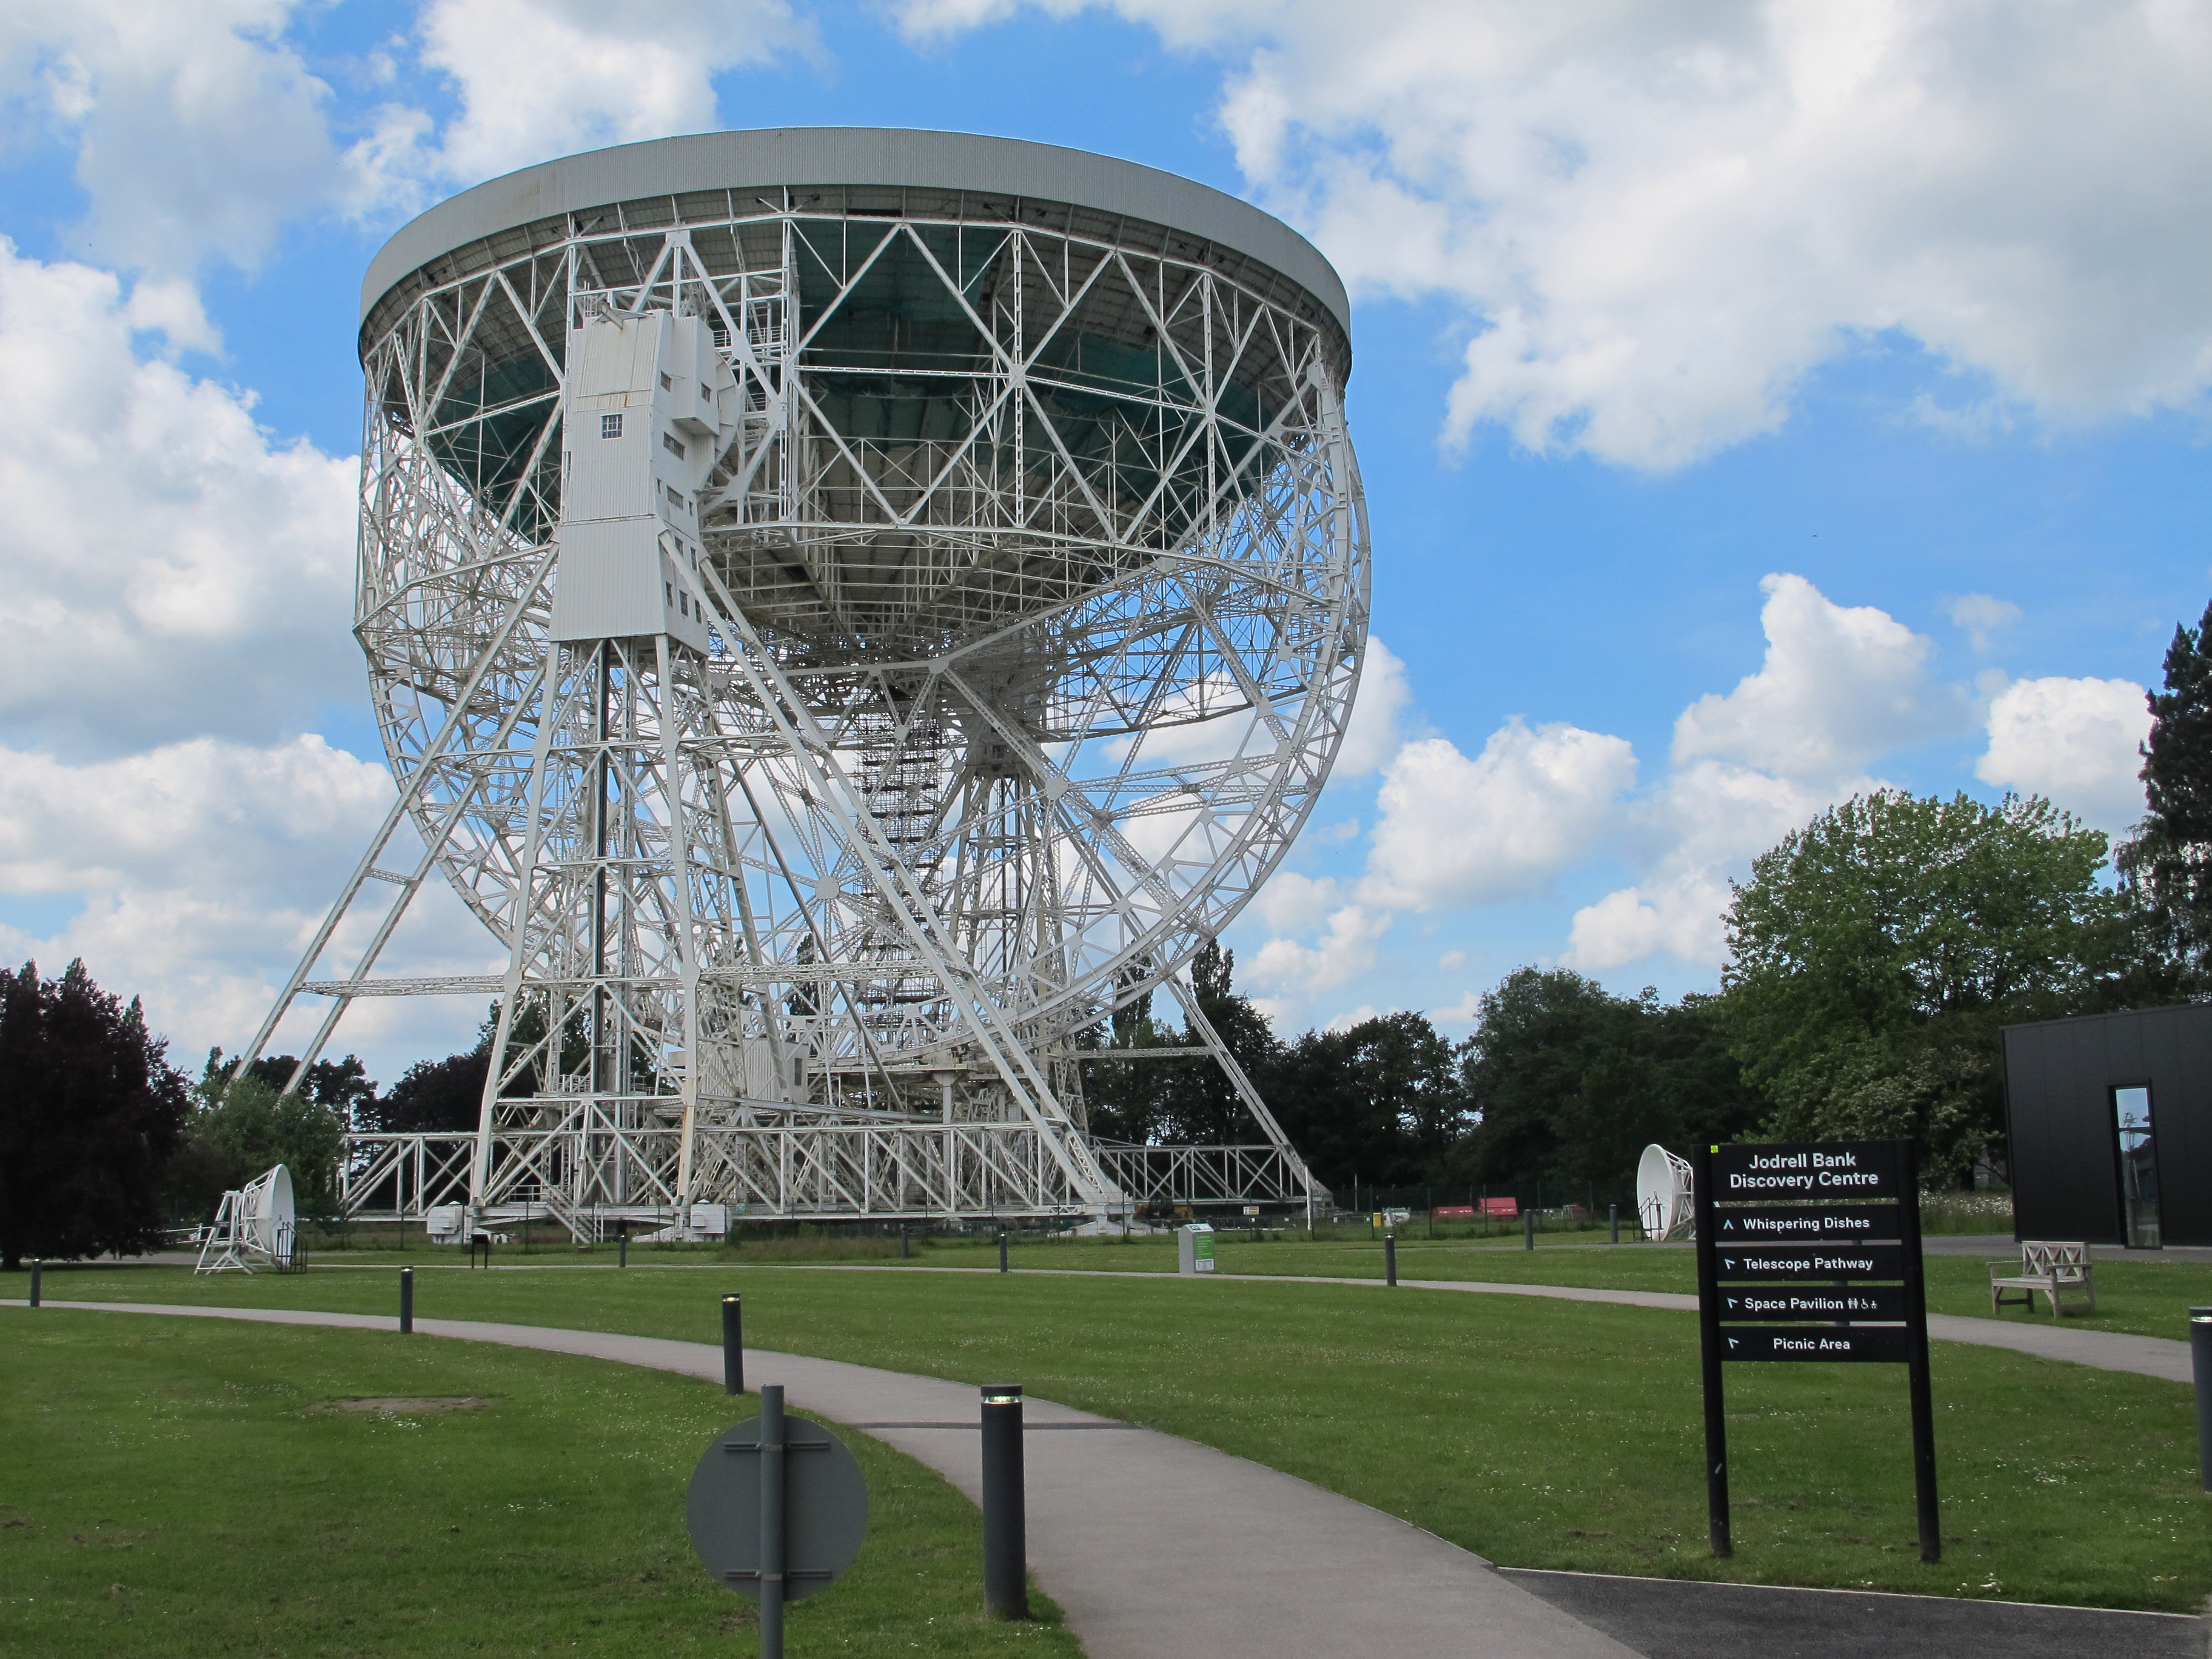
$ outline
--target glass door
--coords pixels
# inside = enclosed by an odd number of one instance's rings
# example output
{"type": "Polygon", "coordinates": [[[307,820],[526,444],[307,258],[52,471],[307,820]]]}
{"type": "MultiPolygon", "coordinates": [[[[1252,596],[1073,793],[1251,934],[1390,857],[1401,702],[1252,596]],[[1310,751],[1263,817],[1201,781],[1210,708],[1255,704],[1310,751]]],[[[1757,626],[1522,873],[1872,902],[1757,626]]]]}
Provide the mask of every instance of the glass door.
{"type": "Polygon", "coordinates": [[[2114,1089],[2113,1093],[2120,1181],[2124,1242],[2130,1248],[2158,1249],[2161,1245],[2156,1166],[2149,1091],[2146,1085],[2114,1089]]]}

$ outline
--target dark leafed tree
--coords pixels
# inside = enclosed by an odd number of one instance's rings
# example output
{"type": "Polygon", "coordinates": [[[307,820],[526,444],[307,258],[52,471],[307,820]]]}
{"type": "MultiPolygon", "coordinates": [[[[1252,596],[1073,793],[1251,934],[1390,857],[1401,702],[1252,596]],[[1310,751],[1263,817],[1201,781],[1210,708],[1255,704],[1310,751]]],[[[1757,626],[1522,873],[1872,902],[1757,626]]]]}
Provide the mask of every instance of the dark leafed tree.
{"type": "Polygon", "coordinates": [[[162,1222],[159,1194],[163,1167],[179,1140],[187,1110],[186,1079],[166,1060],[166,1042],[148,1031],[140,1004],[102,993],[78,960],[57,981],[42,980],[30,963],[0,983],[0,1260],[13,1272],[27,1255],[71,1260],[113,1250],[133,1254],[155,1243],[162,1222]]]}
{"type": "Polygon", "coordinates": [[[2200,996],[2212,991],[2212,606],[2195,629],[2179,625],[2165,658],[2163,690],[2149,694],[2152,731],[2142,750],[2148,812],[2134,836],[2116,848],[2114,861],[2124,887],[2137,900],[2153,948],[2173,967],[2179,988],[2200,996]]]}
{"type": "MultiPolygon", "coordinates": [[[[349,1054],[341,1061],[319,1060],[307,1069],[296,1092],[310,1103],[331,1109],[350,1124],[359,1119],[375,1099],[375,1085],[367,1076],[362,1060],[349,1054]]],[[[249,1066],[247,1073],[277,1094],[286,1091],[298,1061],[291,1055],[264,1056],[249,1066]]]]}
{"type": "MultiPolygon", "coordinates": [[[[1085,1103],[1090,1132],[1103,1139],[1140,1145],[1158,1139],[1165,1120],[1168,1073],[1174,1061],[1112,1060],[1084,1064],[1082,1076],[1085,1103]]],[[[1077,1044],[1079,1051],[1127,1050],[1179,1046],[1181,1034],[1152,1018],[1152,994],[1147,992],[1114,1012],[1105,1024],[1084,1034],[1077,1044]]]]}
{"type": "Polygon", "coordinates": [[[370,1105],[359,1121],[363,1129],[396,1133],[467,1131],[477,1128],[489,1059],[486,1048],[413,1064],[391,1089],[370,1105]]]}
{"type": "Polygon", "coordinates": [[[1785,1139],[1915,1138],[1931,1180],[1960,1180],[1978,1158],[2002,1156],[2002,1115],[1996,1032],[2002,1024],[2096,1011],[2157,997],[2143,974],[2132,907],[2100,883],[2107,842],[2042,799],[2008,797],[1992,808],[1961,794],[1948,801],[1882,790],[1832,808],[1759,859],[1730,908],[1723,1003],[1732,1050],[1774,1107],[1766,1127],[1785,1139]]]}
{"type": "Polygon", "coordinates": [[[1363,1186],[1405,1187],[1437,1180],[1449,1149],[1467,1127],[1466,1105],[1451,1048],[1422,1013],[1403,1011],[1365,1020],[1340,1031],[1309,1031],[1279,1050],[1261,1079],[1261,1092],[1288,1136],[1323,1183],[1348,1193],[1356,1177],[1363,1186]]]}
{"type": "MultiPolygon", "coordinates": [[[[1162,1085],[1161,1110],[1163,1139],[1197,1144],[1254,1143],[1260,1133],[1222,1067],[1210,1059],[1171,1062],[1162,1085]]],[[[1247,1075],[1256,1079],[1267,1074],[1280,1048],[1264,1016],[1233,987],[1234,953],[1210,939],[1191,962],[1191,981],[1198,1007],[1247,1075]]],[[[1180,1041],[1183,1046],[1198,1046],[1203,1041],[1195,1024],[1188,1022],[1180,1041]]]]}
{"type": "Polygon", "coordinates": [[[1467,1104],[1480,1119],[1449,1160],[1454,1177],[1472,1183],[1504,1183],[1534,1178],[1619,1187],[1631,1179],[1642,1148],[1655,1141],[1681,1152],[1700,1137],[1738,1134],[1753,1127],[1765,1104],[1743,1081],[1712,999],[1692,996],[1676,1005],[1662,1005],[1651,990],[1635,999],[1615,998],[1598,984],[1569,970],[1523,968],[1481,999],[1477,1028],[1459,1049],[1467,1104]]]}

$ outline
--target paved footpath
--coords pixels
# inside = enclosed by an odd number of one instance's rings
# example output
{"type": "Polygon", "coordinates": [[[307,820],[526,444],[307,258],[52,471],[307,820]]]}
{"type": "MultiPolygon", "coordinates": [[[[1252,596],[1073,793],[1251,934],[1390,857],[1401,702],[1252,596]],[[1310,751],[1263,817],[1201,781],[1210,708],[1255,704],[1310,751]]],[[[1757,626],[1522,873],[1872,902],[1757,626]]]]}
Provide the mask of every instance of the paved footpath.
{"type": "MultiPolygon", "coordinates": [[[[1026,1498],[1030,1567],[1092,1659],[1146,1659],[1193,1650],[1230,1659],[1328,1659],[1351,1652],[1475,1659],[1903,1659],[1941,1647],[1949,1659],[2059,1659],[2074,1652],[2197,1659],[2206,1652],[2203,1621],[2179,1616],[1965,1603],[1911,1596],[1851,1596],[1850,1607],[1826,1594],[1543,1572],[1509,1572],[1399,1519],[1266,1467],[1176,1437],[1031,1397],[1024,1402],[1026,1498]]],[[[980,1501],[977,1389],[969,1385],[808,1357],[747,1349],[748,1382],[782,1383],[794,1405],[879,1439],[942,1474],[972,1500],[980,1501]]],[[[720,1381],[720,1348],[670,1340],[481,1322],[417,1319],[417,1334],[571,1354],[720,1381]]],[[[218,1318],[391,1332],[392,1316],[153,1304],[46,1302],[63,1310],[218,1318]]],[[[1645,1293],[1583,1293],[1613,1301],[1645,1293]]]]}

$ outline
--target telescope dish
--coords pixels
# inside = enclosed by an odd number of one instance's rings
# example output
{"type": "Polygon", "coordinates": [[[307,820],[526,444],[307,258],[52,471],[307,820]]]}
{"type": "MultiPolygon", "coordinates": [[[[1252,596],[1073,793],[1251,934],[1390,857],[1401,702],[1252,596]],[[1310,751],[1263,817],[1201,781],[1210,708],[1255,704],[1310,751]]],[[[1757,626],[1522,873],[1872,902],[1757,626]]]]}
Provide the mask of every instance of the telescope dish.
{"type": "Polygon", "coordinates": [[[295,1230],[295,1206],[293,1182],[286,1164],[275,1165],[243,1190],[246,1213],[246,1227],[252,1249],[273,1258],[278,1255],[280,1243],[289,1244],[295,1230]]]}
{"type": "Polygon", "coordinates": [[[1662,1242],[1675,1236],[1678,1229],[1686,1231],[1691,1218],[1694,1182],[1691,1164],[1655,1143],[1646,1146],[1639,1161],[1637,1179],[1638,1212],[1647,1239],[1662,1242]]]}
{"type": "Polygon", "coordinates": [[[280,1267],[295,1260],[295,1206],[294,1187],[288,1166],[279,1164],[242,1188],[224,1194],[214,1224],[205,1230],[197,1273],[231,1271],[253,1272],[256,1260],[280,1267]]]}

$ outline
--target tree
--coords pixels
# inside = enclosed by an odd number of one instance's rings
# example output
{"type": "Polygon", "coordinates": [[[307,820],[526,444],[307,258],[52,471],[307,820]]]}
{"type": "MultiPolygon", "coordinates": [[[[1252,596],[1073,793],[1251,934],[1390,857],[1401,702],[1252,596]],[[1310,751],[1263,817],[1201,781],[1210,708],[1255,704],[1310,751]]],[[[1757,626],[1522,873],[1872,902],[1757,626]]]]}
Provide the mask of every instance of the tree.
{"type": "Polygon", "coordinates": [[[1599,984],[1567,969],[1518,969],[1480,1000],[1478,1026],[1458,1050],[1465,1099],[1480,1121],[1454,1152],[1449,1165],[1456,1177],[1475,1184],[1531,1179],[1618,1185],[1630,1179],[1643,1147],[1655,1141],[1679,1149],[1705,1137],[1741,1134],[1761,1117],[1765,1103],[1745,1084],[1711,998],[1692,996],[1668,1006],[1650,988],[1636,1000],[1613,997],[1599,984]]]}
{"type": "Polygon", "coordinates": [[[2142,750],[2148,812],[2134,836],[2117,848],[2114,860],[2124,887],[2139,903],[2148,942],[2175,972],[2178,987],[2201,995],[2212,988],[2212,605],[2196,629],[2179,625],[2164,662],[2164,691],[2149,694],[2152,729],[2142,750]]]}
{"type": "MultiPolygon", "coordinates": [[[[1258,1130],[1223,1067],[1209,1058],[1172,1063],[1162,1081],[1160,1105],[1164,1138],[1199,1144],[1248,1143],[1258,1139],[1258,1130]]],[[[1233,989],[1234,953],[1210,939],[1191,961],[1191,981],[1195,1003],[1225,1048],[1249,1079],[1266,1074],[1280,1047],[1266,1019],[1248,999],[1233,989]]],[[[1196,1023],[1186,1021],[1182,1046],[1200,1046],[1203,1040],[1196,1023]]]]}
{"type": "Polygon", "coordinates": [[[337,1177],[349,1124],[337,1109],[298,1093],[284,1093],[252,1072],[239,1076],[236,1061],[225,1063],[219,1049],[211,1051],[201,1079],[192,1091],[194,1106],[185,1126],[185,1146],[173,1163],[166,1186],[173,1210],[202,1222],[212,1218],[223,1192],[241,1187],[278,1163],[289,1167],[299,1209],[309,1215],[331,1215],[338,1209],[337,1177]]]}
{"type": "Polygon", "coordinates": [[[1348,1190],[1352,1184],[1408,1187],[1437,1179],[1446,1152],[1467,1127],[1466,1109],[1451,1049],[1423,1013],[1402,1011],[1370,1018],[1339,1031],[1309,1031],[1284,1048],[1261,1077],[1261,1092],[1285,1133],[1323,1183],[1348,1190]]]}
{"type": "Polygon", "coordinates": [[[138,1000],[125,1004],[96,987],[81,960],[72,962],[59,981],[41,980],[33,963],[0,981],[0,1262],[14,1272],[26,1254],[76,1259],[112,1250],[135,1254],[155,1243],[162,1224],[159,1196],[162,1168],[178,1143],[187,1109],[185,1078],[166,1060],[166,1042],[148,1031],[138,1000]]]}
{"type": "Polygon", "coordinates": [[[2144,991],[2128,902],[2100,884],[2107,842],[2042,799],[2008,796],[1993,808],[1960,794],[1948,802],[1885,789],[1832,808],[1759,859],[1726,917],[1730,957],[1722,976],[1731,1049],[1774,1107],[1766,1127],[1784,1138],[1916,1138],[1930,1179],[1960,1181],[1978,1158],[2002,1156],[2002,1088],[1996,1039],[1999,1025],[2118,1006],[2144,991]]]}
{"type": "Polygon", "coordinates": [[[383,1097],[371,1101],[358,1121],[363,1129],[395,1133],[470,1131],[478,1127],[483,1093],[489,1060],[487,1047],[452,1055],[442,1060],[420,1061],[410,1066],[383,1097]]]}
{"type": "MultiPolygon", "coordinates": [[[[307,1069],[298,1092],[312,1103],[329,1109],[350,1123],[372,1108],[376,1097],[374,1084],[367,1077],[362,1061],[349,1053],[342,1062],[319,1059],[307,1069]]],[[[286,1092],[298,1064],[295,1057],[287,1054],[258,1058],[247,1070],[248,1074],[276,1093],[286,1092]]]]}

